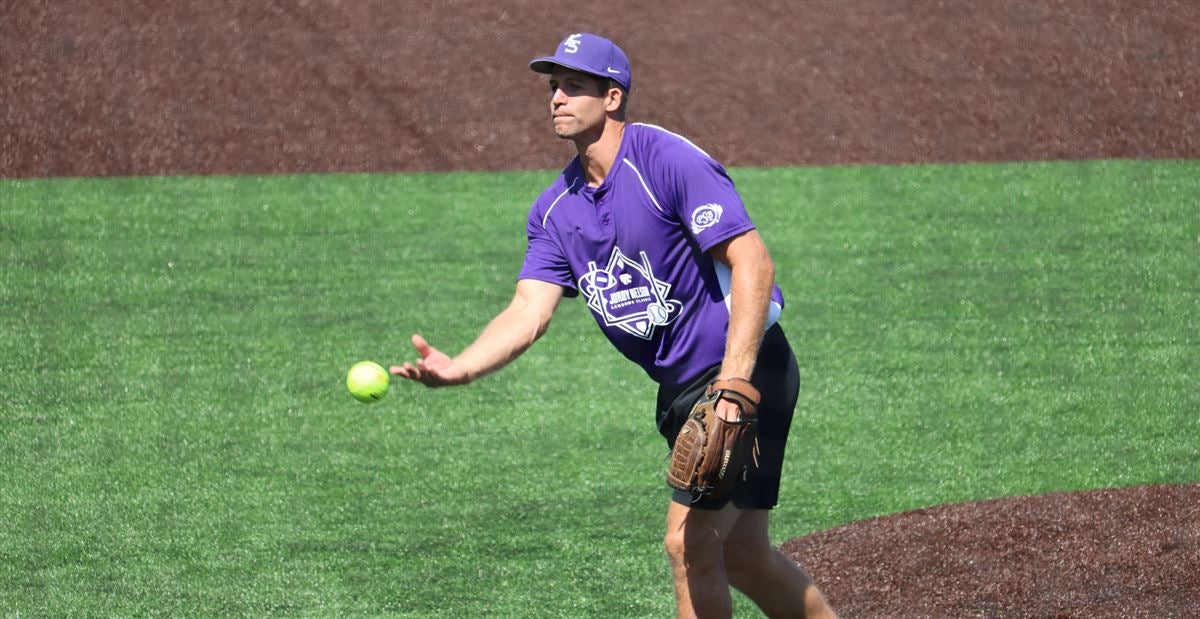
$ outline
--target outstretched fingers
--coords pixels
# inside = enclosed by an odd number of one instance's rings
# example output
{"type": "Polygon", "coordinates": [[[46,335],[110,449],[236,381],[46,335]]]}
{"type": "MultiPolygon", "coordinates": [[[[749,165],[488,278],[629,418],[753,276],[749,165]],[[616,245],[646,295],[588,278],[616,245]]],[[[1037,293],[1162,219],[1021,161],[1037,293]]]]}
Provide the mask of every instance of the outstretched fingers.
{"type": "Polygon", "coordinates": [[[420,334],[413,334],[411,338],[411,342],[414,348],[416,349],[423,359],[428,357],[436,352],[436,349],[429,345],[427,341],[420,334]]]}
{"type": "Polygon", "coordinates": [[[411,362],[406,362],[401,365],[390,365],[389,372],[393,375],[403,378],[420,382],[425,382],[426,374],[423,370],[424,361],[434,350],[423,337],[415,333],[411,338],[412,344],[422,358],[415,366],[411,362]]]}
{"type": "Polygon", "coordinates": [[[406,362],[401,365],[392,365],[389,369],[390,373],[399,377],[419,382],[431,387],[438,387],[466,383],[468,377],[463,369],[455,364],[451,358],[431,345],[420,335],[414,334],[411,341],[421,358],[414,362],[406,362]]]}
{"type": "Polygon", "coordinates": [[[402,365],[391,365],[389,368],[389,372],[393,375],[412,380],[418,380],[416,368],[407,362],[402,365]]]}

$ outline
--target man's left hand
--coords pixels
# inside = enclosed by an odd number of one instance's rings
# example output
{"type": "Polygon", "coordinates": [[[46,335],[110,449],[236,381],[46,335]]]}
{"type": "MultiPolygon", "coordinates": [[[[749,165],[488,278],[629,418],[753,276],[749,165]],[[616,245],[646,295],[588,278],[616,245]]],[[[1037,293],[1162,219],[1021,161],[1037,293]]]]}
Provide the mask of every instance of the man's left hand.
{"type": "Polygon", "coordinates": [[[741,409],[737,404],[725,398],[720,398],[715,406],[716,414],[722,419],[726,421],[737,421],[741,415],[741,409]]]}

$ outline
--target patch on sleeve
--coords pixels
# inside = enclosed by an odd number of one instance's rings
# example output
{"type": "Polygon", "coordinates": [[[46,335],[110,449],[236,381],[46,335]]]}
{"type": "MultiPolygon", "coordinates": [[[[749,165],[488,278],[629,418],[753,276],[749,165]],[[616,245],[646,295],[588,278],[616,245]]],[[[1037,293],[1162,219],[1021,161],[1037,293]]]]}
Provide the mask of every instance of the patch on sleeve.
{"type": "Polygon", "coordinates": [[[698,207],[691,213],[691,231],[695,236],[719,222],[723,212],[723,208],[720,204],[714,203],[709,203],[698,207]]]}

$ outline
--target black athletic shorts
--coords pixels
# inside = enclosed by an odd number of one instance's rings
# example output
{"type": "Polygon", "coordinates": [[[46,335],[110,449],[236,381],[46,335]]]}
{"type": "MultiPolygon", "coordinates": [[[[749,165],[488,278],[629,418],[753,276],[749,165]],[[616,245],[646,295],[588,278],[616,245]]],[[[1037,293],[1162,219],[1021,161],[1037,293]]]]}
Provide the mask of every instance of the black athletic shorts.
{"type": "MultiPolygon", "coordinates": [[[[777,504],[785,447],[800,386],[799,369],[793,352],[780,325],[774,325],[765,332],[751,382],[762,394],[758,411],[759,469],[747,480],[734,489],[732,500],[737,507],[745,509],[771,509],[777,504]]],[[[720,366],[714,366],[680,389],[659,389],[657,401],[657,421],[660,433],[666,438],[670,448],[692,408],[710,382],[718,377],[720,366]]],[[[694,508],[714,510],[722,508],[729,500],[717,502],[704,500],[693,503],[691,494],[683,491],[673,491],[672,501],[694,508]]]]}

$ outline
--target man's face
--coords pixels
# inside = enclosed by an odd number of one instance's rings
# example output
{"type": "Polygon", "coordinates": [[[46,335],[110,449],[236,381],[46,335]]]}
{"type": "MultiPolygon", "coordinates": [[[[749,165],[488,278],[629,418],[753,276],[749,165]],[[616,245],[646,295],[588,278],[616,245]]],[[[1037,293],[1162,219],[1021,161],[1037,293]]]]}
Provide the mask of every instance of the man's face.
{"type": "Polygon", "coordinates": [[[588,74],[560,67],[554,70],[549,79],[549,85],[551,96],[550,106],[555,132],[560,138],[571,139],[581,135],[602,130],[608,110],[607,106],[610,96],[607,87],[607,80],[601,80],[588,74]]]}

